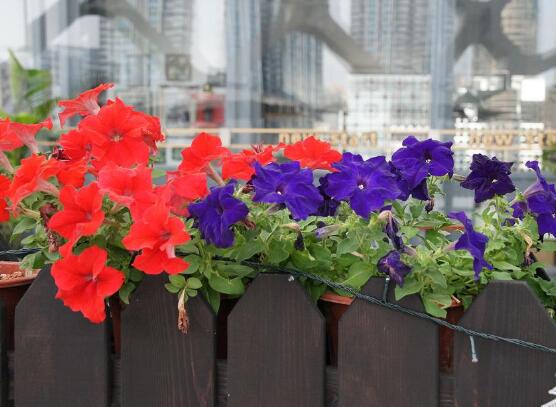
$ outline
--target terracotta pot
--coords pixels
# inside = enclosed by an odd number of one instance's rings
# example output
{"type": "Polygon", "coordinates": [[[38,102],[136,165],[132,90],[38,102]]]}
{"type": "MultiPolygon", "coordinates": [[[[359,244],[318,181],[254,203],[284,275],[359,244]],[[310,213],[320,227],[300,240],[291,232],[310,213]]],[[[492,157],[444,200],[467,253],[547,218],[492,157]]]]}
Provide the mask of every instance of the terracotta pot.
{"type": "MultiPolygon", "coordinates": [[[[331,293],[326,293],[320,297],[319,306],[326,319],[326,325],[327,347],[328,352],[327,359],[328,363],[334,366],[337,366],[338,342],[338,324],[340,319],[350,306],[354,299],[350,297],[341,296],[331,293]]],[[[453,355],[454,331],[444,327],[439,327],[439,364],[440,372],[445,373],[451,373],[453,369],[453,355]]],[[[447,315],[446,320],[451,323],[457,324],[463,315],[464,311],[463,307],[455,301],[452,306],[447,309],[447,315]]]]}
{"type": "Polygon", "coordinates": [[[9,350],[14,350],[14,325],[15,307],[37,275],[39,270],[35,270],[31,272],[27,271],[21,269],[21,262],[16,262],[0,261],[0,299],[3,303],[5,308],[5,315],[6,315],[4,328],[7,344],[9,350]]]}

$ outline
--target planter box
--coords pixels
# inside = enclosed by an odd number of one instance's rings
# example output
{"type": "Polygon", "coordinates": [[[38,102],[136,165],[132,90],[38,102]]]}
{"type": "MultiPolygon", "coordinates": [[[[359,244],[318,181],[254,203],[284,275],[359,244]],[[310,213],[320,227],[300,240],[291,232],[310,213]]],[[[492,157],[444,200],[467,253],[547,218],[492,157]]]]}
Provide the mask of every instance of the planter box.
{"type": "MultiPolygon", "coordinates": [[[[121,315],[121,353],[114,353],[111,321],[93,326],[80,315],[65,308],[54,296],[56,290],[48,269],[44,269],[17,307],[15,325],[16,342],[14,377],[16,407],[44,406],[49,407],[172,407],[227,406],[231,407],[408,406],[540,406],[556,398],[547,392],[556,386],[556,355],[475,338],[477,362],[472,360],[470,337],[455,333],[453,373],[441,376],[439,365],[439,331],[435,324],[358,300],[354,301],[339,319],[337,331],[338,344],[337,363],[327,363],[326,318],[308,298],[301,286],[284,275],[261,274],[249,287],[246,293],[219,322],[203,298],[196,297],[187,304],[191,324],[189,334],[184,335],[177,330],[177,298],[165,290],[162,283],[166,276],[147,277],[121,315]],[[217,359],[217,346],[227,325],[226,359],[217,359]]],[[[504,281],[490,284],[459,322],[466,327],[556,347],[556,326],[526,284],[504,281]]],[[[365,293],[381,297],[384,280],[373,279],[364,288],[365,293]]],[[[422,310],[419,298],[413,295],[399,302],[404,306],[422,310]]]]}

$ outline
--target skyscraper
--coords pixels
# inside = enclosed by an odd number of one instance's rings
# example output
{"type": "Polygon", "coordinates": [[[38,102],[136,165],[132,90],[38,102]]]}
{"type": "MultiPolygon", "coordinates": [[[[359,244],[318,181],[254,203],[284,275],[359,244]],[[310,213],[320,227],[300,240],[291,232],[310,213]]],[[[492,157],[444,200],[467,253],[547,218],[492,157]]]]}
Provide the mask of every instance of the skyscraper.
{"type": "Polygon", "coordinates": [[[318,107],[322,82],[322,45],[320,41],[309,34],[297,32],[285,32],[272,36],[270,32],[280,10],[282,0],[231,0],[226,3],[226,34],[229,53],[227,59],[227,109],[226,114],[228,127],[240,122],[250,126],[263,125],[269,127],[310,127],[318,117],[318,107]]]}
{"type": "Polygon", "coordinates": [[[377,57],[381,66],[380,73],[354,73],[350,75],[347,97],[348,110],[347,123],[348,130],[365,131],[395,126],[429,127],[431,120],[431,37],[432,11],[431,0],[353,0],[351,8],[351,36],[370,53],[377,57]]]}

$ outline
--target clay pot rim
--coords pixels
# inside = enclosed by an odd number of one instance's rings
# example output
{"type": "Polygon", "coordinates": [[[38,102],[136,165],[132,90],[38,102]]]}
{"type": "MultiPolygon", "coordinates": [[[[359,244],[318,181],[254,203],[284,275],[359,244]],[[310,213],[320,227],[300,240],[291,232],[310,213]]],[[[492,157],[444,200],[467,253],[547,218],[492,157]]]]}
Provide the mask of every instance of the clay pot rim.
{"type": "MultiPolygon", "coordinates": [[[[30,276],[19,277],[11,279],[0,279],[0,288],[7,288],[21,286],[30,284],[34,281],[38,274],[40,270],[37,269],[32,271],[32,275],[30,276]]],[[[8,265],[21,264],[21,262],[15,261],[0,261],[0,271],[2,271],[2,266],[8,265]]],[[[10,273],[0,273],[1,274],[12,274],[10,273]]],[[[13,270],[10,271],[13,272],[13,270]]]]}

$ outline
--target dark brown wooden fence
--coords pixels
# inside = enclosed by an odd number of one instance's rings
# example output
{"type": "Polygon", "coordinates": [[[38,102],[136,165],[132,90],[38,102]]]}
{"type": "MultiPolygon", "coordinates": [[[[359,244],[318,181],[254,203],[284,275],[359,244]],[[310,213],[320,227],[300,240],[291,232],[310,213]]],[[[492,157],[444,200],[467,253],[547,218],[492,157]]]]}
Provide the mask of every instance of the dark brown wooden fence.
{"type": "MultiPolygon", "coordinates": [[[[253,282],[222,323],[217,321],[209,306],[199,297],[187,303],[191,325],[189,334],[182,335],[176,328],[176,297],[163,289],[163,276],[147,278],[135,293],[131,304],[121,312],[121,324],[114,324],[116,330],[121,329],[121,346],[113,341],[111,318],[103,325],[93,325],[54,299],[55,289],[49,270],[44,269],[17,307],[15,322],[15,354],[7,354],[5,342],[0,343],[1,406],[31,407],[197,407],[201,406],[262,407],[457,406],[538,407],[556,398],[548,393],[556,384],[556,357],[550,354],[474,338],[474,355],[470,338],[459,333],[455,337],[453,374],[439,374],[438,328],[429,321],[417,319],[359,300],[351,305],[339,321],[337,355],[330,357],[331,333],[326,330],[325,318],[297,282],[284,275],[262,274],[253,282]],[[227,359],[217,359],[217,342],[226,340],[223,329],[227,329],[227,359]],[[337,365],[327,365],[327,360],[337,360],[337,365]]],[[[463,317],[461,324],[467,327],[556,347],[556,326],[525,283],[497,282],[489,285],[463,317]]],[[[382,296],[383,280],[369,281],[363,291],[376,296],[382,296]]],[[[402,300],[401,305],[421,310],[421,301],[415,296],[402,300]]],[[[388,300],[394,301],[391,291],[388,300]]]]}

